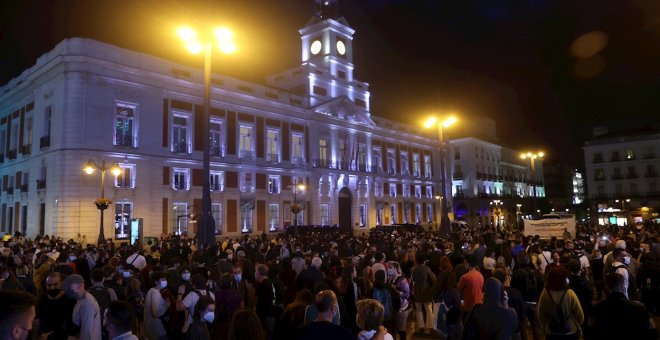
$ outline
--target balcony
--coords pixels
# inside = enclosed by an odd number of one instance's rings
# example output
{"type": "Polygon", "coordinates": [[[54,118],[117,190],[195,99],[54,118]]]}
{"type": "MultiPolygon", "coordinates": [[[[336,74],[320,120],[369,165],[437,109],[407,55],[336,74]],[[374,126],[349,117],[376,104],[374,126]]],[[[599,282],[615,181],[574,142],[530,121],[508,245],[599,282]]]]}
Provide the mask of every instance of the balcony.
{"type": "Polygon", "coordinates": [[[610,162],[617,162],[621,161],[620,157],[618,155],[614,155],[616,156],[612,156],[610,159],[610,162]]]}
{"type": "Polygon", "coordinates": [[[456,180],[462,180],[464,177],[462,172],[457,172],[453,174],[453,179],[456,180]]]}
{"type": "Polygon", "coordinates": [[[452,196],[455,198],[464,198],[464,193],[457,193],[452,196]]]}
{"type": "Polygon", "coordinates": [[[115,186],[118,188],[127,189],[133,188],[135,187],[135,183],[134,179],[130,178],[124,178],[118,177],[115,182],[115,186]]]}
{"type": "Polygon", "coordinates": [[[133,148],[137,147],[137,137],[131,136],[130,135],[126,136],[118,135],[120,136],[115,136],[114,146],[115,145],[116,146],[129,148],[133,148]]]}
{"type": "Polygon", "coordinates": [[[222,185],[219,184],[221,183],[211,183],[210,186],[210,190],[214,192],[219,192],[223,191],[223,189],[222,185]]]}
{"type": "Polygon", "coordinates": [[[240,159],[244,161],[254,161],[256,157],[256,155],[254,151],[250,150],[239,150],[239,152],[238,154],[240,159]]]}
{"type": "Polygon", "coordinates": [[[280,159],[279,154],[275,153],[268,153],[265,158],[268,163],[274,164],[278,164],[280,163],[280,159]]]}
{"type": "Polygon", "coordinates": [[[331,162],[327,159],[314,159],[313,162],[313,167],[316,168],[330,168],[331,166],[331,162]]]}
{"type": "Polygon", "coordinates": [[[6,192],[10,195],[12,195],[14,192],[14,188],[12,187],[8,187],[7,189],[6,187],[6,192]]]}
{"type": "Polygon", "coordinates": [[[603,161],[603,160],[602,156],[598,155],[595,155],[592,160],[592,163],[602,163],[603,161]]]}
{"type": "Polygon", "coordinates": [[[291,164],[294,166],[304,166],[306,163],[305,159],[302,157],[295,157],[295,156],[291,158],[291,164]]]}
{"type": "Polygon", "coordinates": [[[27,182],[26,184],[22,184],[20,187],[21,194],[22,193],[27,193],[29,188],[27,182]]]}
{"type": "Polygon", "coordinates": [[[50,147],[50,135],[45,135],[47,136],[42,136],[40,139],[40,149],[42,150],[46,148],[50,147]]]}
{"type": "Polygon", "coordinates": [[[31,153],[31,144],[26,144],[21,147],[20,153],[23,155],[30,155],[31,153]]]}
{"type": "Polygon", "coordinates": [[[652,153],[647,153],[643,155],[643,158],[646,159],[651,159],[655,158],[655,155],[652,153]]]}
{"type": "Polygon", "coordinates": [[[658,173],[654,171],[652,172],[646,172],[644,176],[646,177],[644,178],[653,178],[658,177],[658,173]]]}
{"type": "Polygon", "coordinates": [[[9,150],[8,153],[8,159],[11,160],[16,159],[17,155],[17,150],[15,149],[11,150],[9,150]]]}
{"type": "Polygon", "coordinates": [[[634,179],[638,178],[638,175],[635,173],[628,173],[626,177],[628,179],[634,179]]]}
{"type": "Polygon", "coordinates": [[[209,149],[209,155],[212,157],[216,157],[221,158],[225,157],[225,152],[224,147],[220,146],[210,146],[209,149]]]}
{"type": "Polygon", "coordinates": [[[183,190],[187,190],[188,186],[186,182],[184,181],[180,182],[174,182],[173,187],[174,190],[183,191],[183,190]]]}
{"type": "Polygon", "coordinates": [[[44,179],[40,180],[36,180],[36,182],[37,190],[41,190],[46,188],[46,180],[44,179]]]}
{"type": "Polygon", "coordinates": [[[612,176],[612,180],[619,180],[623,179],[623,176],[620,174],[615,174],[613,175],[612,176]]]}
{"type": "Polygon", "coordinates": [[[255,189],[254,184],[253,184],[250,182],[246,183],[244,183],[240,184],[239,188],[241,193],[254,193],[255,189]]]}
{"type": "Polygon", "coordinates": [[[597,177],[593,180],[596,181],[604,181],[607,179],[603,176],[599,176],[601,177],[597,177]]]}
{"type": "Polygon", "coordinates": [[[429,178],[433,177],[432,176],[431,172],[426,172],[425,174],[425,178],[429,179],[429,178]]]}
{"type": "Polygon", "coordinates": [[[185,142],[173,142],[172,145],[171,150],[173,153],[182,154],[190,154],[190,151],[189,144],[185,142]]]}
{"type": "Polygon", "coordinates": [[[394,175],[396,174],[396,170],[393,168],[388,168],[388,175],[394,175]]]}

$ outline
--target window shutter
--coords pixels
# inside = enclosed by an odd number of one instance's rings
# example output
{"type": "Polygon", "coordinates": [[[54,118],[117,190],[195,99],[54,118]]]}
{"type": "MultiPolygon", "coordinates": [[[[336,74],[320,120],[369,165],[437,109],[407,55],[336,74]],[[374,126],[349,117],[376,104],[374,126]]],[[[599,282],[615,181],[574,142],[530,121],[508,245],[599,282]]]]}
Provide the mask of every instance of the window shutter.
{"type": "Polygon", "coordinates": [[[163,185],[169,185],[170,183],[170,167],[165,166],[164,168],[163,166],[163,185]]]}
{"type": "Polygon", "coordinates": [[[192,186],[202,186],[203,184],[203,169],[199,169],[195,168],[193,169],[192,170],[192,186]]]}

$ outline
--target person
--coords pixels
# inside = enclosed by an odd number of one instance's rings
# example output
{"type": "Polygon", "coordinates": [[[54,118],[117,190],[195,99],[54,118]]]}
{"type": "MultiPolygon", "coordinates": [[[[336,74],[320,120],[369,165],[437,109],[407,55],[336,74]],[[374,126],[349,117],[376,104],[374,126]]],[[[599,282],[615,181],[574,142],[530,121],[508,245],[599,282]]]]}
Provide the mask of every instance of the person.
{"type": "Polygon", "coordinates": [[[274,327],[275,319],[273,313],[275,305],[275,289],[272,282],[268,276],[269,270],[268,266],[264,264],[260,264],[256,266],[255,279],[256,311],[268,336],[271,335],[274,327]]]}
{"type": "Polygon", "coordinates": [[[604,265],[600,249],[593,249],[592,253],[591,264],[591,269],[592,278],[593,285],[596,290],[596,301],[600,301],[603,297],[604,283],[604,265]]]}
{"type": "Polygon", "coordinates": [[[234,312],[244,307],[240,292],[237,290],[231,287],[233,279],[231,274],[227,273],[223,273],[220,277],[219,284],[219,289],[215,292],[216,310],[215,308],[216,313],[215,322],[217,335],[224,338],[228,332],[229,327],[229,323],[234,312]]]}
{"type": "Polygon", "coordinates": [[[641,300],[649,314],[660,313],[660,263],[657,258],[656,254],[645,251],[641,258],[641,263],[636,280],[640,288],[641,300]]]}
{"type": "Polygon", "coordinates": [[[591,283],[581,275],[581,264],[579,260],[573,259],[569,261],[569,262],[567,267],[570,273],[569,280],[569,287],[574,291],[580,302],[584,315],[584,320],[581,326],[584,330],[592,307],[593,293],[593,287],[591,283]]]}
{"type": "Polygon", "coordinates": [[[136,268],[140,271],[146,267],[147,265],[146,259],[143,255],[139,254],[140,250],[139,246],[135,246],[132,250],[132,255],[128,256],[125,262],[128,265],[132,266],[136,268]]]}
{"type": "Polygon", "coordinates": [[[516,289],[520,292],[525,303],[524,310],[525,315],[519,315],[520,320],[522,316],[521,333],[523,339],[527,339],[527,335],[531,332],[532,338],[535,340],[541,339],[538,322],[537,313],[537,308],[538,298],[542,289],[542,285],[543,275],[540,270],[530,263],[531,259],[528,253],[523,251],[516,256],[516,267],[511,276],[511,281],[510,286],[516,289]]]}
{"type": "Polygon", "coordinates": [[[322,281],[325,275],[320,271],[323,262],[320,257],[314,257],[311,262],[311,265],[307,268],[301,271],[301,272],[296,279],[296,286],[297,290],[308,289],[313,290],[315,285],[322,281]]]}
{"type": "Polygon", "coordinates": [[[111,302],[117,300],[117,296],[113,289],[105,287],[103,284],[104,278],[102,269],[96,268],[92,270],[90,279],[92,284],[87,290],[96,300],[99,305],[101,315],[105,315],[105,310],[111,302]]]}
{"type": "Polygon", "coordinates": [[[606,340],[613,339],[633,339],[637,340],[654,339],[659,339],[659,333],[650,314],[647,313],[642,305],[626,298],[624,284],[624,279],[622,275],[618,273],[610,273],[605,276],[605,288],[607,295],[604,301],[598,303],[593,307],[589,318],[588,325],[594,334],[594,338],[606,340]]]}
{"type": "Polygon", "coordinates": [[[161,272],[159,273],[153,273],[152,280],[154,281],[154,285],[147,293],[145,299],[144,322],[144,334],[147,339],[152,340],[159,340],[168,338],[167,330],[161,318],[166,314],[170,305],[170,301],[163,298],[162,293],[163,290],[167,289],[167,274],[161,272]]]}
{"type": "Polygon", "coordinates": [[[200,297],[195,306],[193,318],[194,320],[189,329],[187,335],[187,339],[194,340],[211,340],[211,333],[208,326],[213,323],[215,319],[215,302],[209,295],[200,297]]]}
{"type": "Polygon", "coordinates": [[[206,278],[199,273],[192,276],[191,281],[193,285],[193,290],[182,299],[184,288],[180,285],[177,300],[177,311],[186,310],[185,321],[182,329],[182,333],[186,334],[193,321],[194,307],[200,297],[205,296],[211,296],[211,293],[206,290],[206,278]]]}
{"type": "Polygon", "coordinates": [[[395,325],[392,331],[396,331],[399,335],[400,339],[406,339],[406,333],[408,316],[412,307],[410,300],[410,286],[407,278],[404,277],[399,263],[395,261],[390,261],[388,264],[388,284],[395,288],[399,295],[400,299],[400,307],[394,317],[395,321],[395,325]]]}
{"type": "Polygon", "coordinates": [[[231,320],[227,339],[234,340],[266,340],[266,335],[257,314],[253,310],[247,309],[240,309],[234,313],[231,320]]]}
{"type": "Polygon", "coordinates": [[[40,335],[41,336],[45,334],[50,339],[67,339],[68,334],[73,327],[72,320],[73,311],[76,301],[68,298],[62,289],[62,275],[58,272],[52,272],[46,278],[46,290],[38,302],[36,310],[36,321],[40,335]]]}
{"type": "Polygon", "coordinates": [[[36,300],[34,296],[23,291],[15,290],[0,290],[0,339],[12,339],[21,340],[32,339],[31,335],[36,314],[36,300]]]}
{"type": "Polygon", "coordinates": [[[295,257],[291,260],[292,268],[296,273],[297,277],[303,270],[305,266],[305,261],[302,252],[298,249],[295,253],[295,257]]]}
{"type": "Polygon", "coordinates": [[[538,309],[539,325],[541,333],[546,335],[546,339],[577,339],[581,337],[581,325],[584,320],[584,315],[578,298],[572,289],[569,288],[568,281],[568,272],[563,266],[549,267],[546,268],[546,276],[545,287],[542,292],[538,304],[538,309]]]}
{"type": "MultiPolygon", "coordinates": [[[[104,327],[107,331],[108,337],[109,340],[138,340],[138,338],[132,331],[133,328],[137,321],[136,315],[132,305],[124,301],[112,301],[109,305],[104,314],[103,323],[104,327]]],[[[150,340],[152,339],[147,337],[150,340]]]]}
{"type": "Polygon", "coordinates": [[[333,317],[339,312],[339,308],[336,296],[334,292],[330,290],[323,290],[316,295],[315,300],[315,306],[319,313],[318,317],[312,322],[301,329],[300,339],[305,340],[342,340],[340,339],[352,340],[356,337],[349,331],[343,327],[332,323],[333,317]]]}
{"type": "Polygon", "coordinates": [[[464,302],[463,305],[464,316],[471,311],[473,306],[477,304],[483,303],[482,291],[484,283],[484,278],[477,266],[476,259],[473,255],[467,255],[464,262],[468,272],[460,277],[457,288],[464,302]]]}
{"type": "Polygon", "coordinates": [[[32,279],[28,277],[30,271],[28,267],[24,263],[16,268],[16,278],[19,282],[23,289],[25,291],[33,295],[36,295],[36,287],[32,279]]]}
{"type": "Polygon", "coordinates": [[[81,275],[73,274],[65,278],[62,286],[68,297],[77,300],[73,310],[72,319],[73,324],[80,327],[78,339],[83,340],[97,340],[102,338],[101,334],[102,330],[101,326],[102,316],[100,312],[99,306],[95,298],[89,293],[85,291],[84,279],[81,275]]]}
{"type": "Polygon", "coordinates": [[[469,339],[512,339],[519,328],[518,318],[515,311],[511,308],[507,308],[507,296],[501,282],[494,277],[486,279],[484,286],[484,295],[483,302],[473,306],[465,321],[464,338],[469,339]]]}
{"type": "Polygon", "coordinates": [[[256,301],[254,289],[253,285],[247,281],[245,277],[243,277],[242,272],[242,267],[236,263],[233,268],[232,272],[233,278],[232,285],[232,289],[238,290],[240,294],[243,305],[242,309],[243,308],[251,309],[254,308],[256,301]]]}
{"type": "Polygon", "coordinates": [[[507,302],[504,306],[514,310],[518,319],[518,324],[519,326],[514,333],[513,339],[517,340],[522,339],[522,324],[524,321],[526,310],[526,306],[521,292],[516,288],[510,286],[511,278],[507,274],[507,269],[501,267],[494,270],[492,277],[496,278],[502,285],[503,291],[502,293],[507,302]]]}
{"type": "Polygon", "coordinates": [[[313,303],[314,299],[312,292],[306,289],[297,292],[296,297],[293,302],[288,304],[281,317],[277,320],[274,331],[273,339],[288,339],[292,337],[297,337],[299,332],[300,326],[304,324],[304,316],[307,306],[313,303]]]}
{"type": "Polygon", "coordinates": [[[432,287],[435,282],[435,276],[429,267],[425,263],[426,257],[422,252],[418,252],[415,257],[415,265],[411,270],[416,314],[416,327],[419,333],[423,332],[430,333],[432,326],[433,319],[432,302],[432,287]],[[424,311],[426,314],[426,319],[424,319],[424,311]]]}
{"type": "MultiPolygon", "coordinates": [[[[360,340],[367,340],[372,339],[379,329],[383,321],[384,313],[384,308],[382,304],[376,300],[372,299],[364,299],[357,302],[357,323],[361,330],[358,334],[357,339],[360,340]]],[[[385,340],[393,340],[392,334],[386,333],[383,338],[385,340]]]]}
{"type": "MultiPolygon", "coordinates": [[[[365,295],[368,297],[376,300],[381,304],[383,311],[382,319],[378,324],[385,323],[384,327],[391,329],[395,329],[395,322],[394,317],[401,308],[401,300],[398,291],[391,285],[385,283],[386,278],[384,270],[377,270],[374,276],[374,283],[373,288],[365,295]]],[[[374,332],[377,330],[377,327],[373,328],[374,332]]]]}
{"type": "MultiPolygon", "coordinates": [[[[441,267],[441,272],[436,283],[437,291],[433,293],[437,299],[438,309],[437,307],[438,316],[436,316],[437,321],[435,325],[443,337],[450,340],[459,339],[461,335],[463,327],[461,317],[462,313],[461,308],[461,298],[457,288],[457,281],[453,271],[451,263],[447,257],[442,257],[440,261],[441,267]],[[444,317],[439,316],[444,313],[444,317]]],[[[400,338],[405,340],[405,337],[400,338]]]]}
{"type": "Polygon", "coordinates": [[[624,278],[624,282],[625,294],[628,299],[632,300],[636,300],[636,285],[634,279],[635,279],[628,267],[631,262],[631,258],[625,249],[615,248],[611,253],[612,264],[606,269],[606,273],[615,272],[619,273],[624,278]]]}

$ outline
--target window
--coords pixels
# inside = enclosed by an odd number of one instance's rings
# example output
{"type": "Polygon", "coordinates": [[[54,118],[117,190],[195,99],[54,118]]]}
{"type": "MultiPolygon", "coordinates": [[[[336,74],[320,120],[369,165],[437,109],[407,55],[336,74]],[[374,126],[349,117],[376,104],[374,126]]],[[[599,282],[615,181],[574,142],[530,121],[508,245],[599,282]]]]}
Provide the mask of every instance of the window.
{"type": "Polygon", "coordinates": [[[459,148],[455,148],[454,151],[454,159],[456,160],[460,160],[461,156],[460,155],[460,150],[459,148]]]}
{"type": "Polygon", "coordinates": [[[13,151],[14,153],[14,157],[18,147],[19,135],[19,123],[17,119],[15,119],[11,121],[14,123],[11,126],[9,148],[10,156],[13,151]]]}
{"type": "Polygon", "coordinates": [[[630,183],[630,193],[633,194],[637,194],[638,192],[637,188],[637,184],[635,183],[630,183]]]}
{"type": "Polygon", "coordinates": [[[406,152],[401,152],[400,157],[400,163],[401,173],[402,175],[406,175],[410,174],[408,163],[408,153],[406,152]]]}
{"type": "Polygon", "coordinates": [[[23,152],[21,153],[28,154],[31,152],[31,146],[33,139],[33,119],[30,115],[30,117],[27,117],[26,122],[24,139],[23,144],[24,144],[24,148],[27,148],[27,150],[23,150],[23,152]]]}
{"type": "Polygon", "coordinates": [[[114,146],[129,147],[133,148],[137,146],[137,106],[123,103],[116,103],[116,110],[115,121],[114,146]]]}
{"type": "Polygon", "coordinates": [[[251,231],[252,229],[252,213],[253,211],[249,205],[245,204],[241,206],[241,232],[243,233],[247,233],[251,231]]]}
{"type": "Polygon", "coordinates": [[[266,158],[266,161],[273,163],[280,163],[279,130],[275,129],[268,129],[267,132],[266,158]]]}
{"type": "Polygon", "coordinates": [[[426,198],[433,198],[433,186],[431,185],[427,185],[426,188],[426,198]]]}
{"type": "Polygon", "coordinates": [[[378,225],[382,225],[383,223],[383,207],[381,204],[377,204],[376,209],[376,224],[378,225]]]}
{"type": "Polygon", "coordinates": [[[603,162],[602,153],[598,152],[595,152],[593,156],[593,163],[598,163],[603,162]]]}
{"type": "Polygon", "coordinates": [[[390,205],[390,212],[391,220],[391,224],[396,224],[397,218],[396,210],[397,210],[395,205],[390,205]]]}
{"type": "Polygon", "coordinates": [[[403,184],[403,197],[410,197],[410,185],[407,184],[403,184]]]}
{"type": "Polygon", "coordinates": [[[628,169],[628,173],[627,178],[636,178],[638,177],[636,173],[635,167],[633,166],[629,166],[628,169]]]}
{"type": "Polygon", "coordinates": [[[617,167],[615,168],[613,168],[613,174],[612,179],[621,179],[622,177],[621,173],[621,169],[617,167]]]}
{"type": "Polygon", "coordinates": [[[432,170],[431,157],[427,155],[425,156],[424,157],[424,169],[425,177],[427,178],[431,178],[432,176],[432,170]]]}
{"type": "Polygon", "coordinates": [[[173,230],[176,235],[180,235],[184,234],[187,235],[188,231],[188,204],[184,202],[174,202],[173,205],[172,222],[173,230]]]}
{"type": "Polygon", "coordinates": [[[210,171],[210,190],[213,191],[220,192],[224,191],[224,172],[220,171],[210,171]]]}
{"type": "Polygon", "coordinates": [[[359,207],[359,219],[360,227],[363,228],[366,226],[367,220],[367,205],[365,204],[360,204],[359,207]]]}
{"type": "Polygon", "coordinates": [[[421,185],[415,185],[415,198],[419,198],[418,199],[422,197],[421,190],[421,185]]]}
{"type": "Polygon", "coordinates": [[[596,169],[595,168],[594,173],[595,180],[605,180],[605,175],[603,169],[596,169]]]}
{"type": "Polygon", "coordinates": [[[297,223],[297,225],[303,225],[304,223],[304,210],[300,210],[296,217],[297,223]]]}
{"type": "Polygon", "coordinates": [[[358,169],[356,170],[362,171],[366,171],[367,155],[367,149],[365,144],[359,144],[358,147],[358,152],[357,157],[358,169]]]}
{"type": "Polygon", "coordinates": [[[320,207],[321,225],[324,226],[330,225],[329,218],[330,213],[329,212],[329,204],[321,204],[320,207]]]}
{"type": "Polygon", "coordinates": [[[396,192],[397,187],[395,183],[389,183],[389,193],[390,197],[396,197],[397,192],[396,192]]]}
{"type": "Polygon", "coordinates": [[[404,223],[406,224],[410,223],[410,207],[406,205],[405,207],[404,205],[404,223]]]}
{"type": "Polygon", "coordinates": [[[304,134],[294,133],[293,132],[291,142],[291,162],[294,164],[300,164],[304,163],[304,150],[303,146],[304,140],[304,134]]]}
{"type": "Polygon", "coordinates": [[[51,128],[52,110],[52,106],[47,106],[45,109],[45,118],[44,123],[43,136],[46,137],[50,136],[51,128]]]}
{"type": "Polygon", "coordinates": [[[325,139],[320,139],[319,142],[319,156],[320,164],[318,164],[322,167],[327,167],[328,165],[328,141],[325,139]]]}
{"type": "Polygon", "coordinates": [[[346,142],[344,139],[340,139],[338,142],[339,150],[339,157],[338,157],[341,161],[342,163],[346,161],[347,161],[346,148],[346,142]]]}
{"type": "Polygon", "coordinates": [[[417,224],[421,223],[422,213],[422,208],[420,204],[416,204],[418,205],[415,205],[415,220],[417,224]]]}
{"type": "Polygon", "coordinates": [[[463,194],[463,185],[456,185],[456,195],[458,196],[462,196],[463,194]]]}
{"type": "Polygon", "coordinates": [[[378,182],[374,182],[373,189],[374,187],[374,195],[377,197],[382,197],[383,193],[382,183],[378,182]]]}
{"type": "Polygon", "coordinates": [[[135,164],[119,164],[121,169],[121,173],[115,178],[115,186],[119,188],[135,188],[135,164]]]}
{"type": "Polygon", "coordinates": [[[254,175],[251,173],[241,173],[240,178],[240,191],[244,193],[250,193],[254,192],[254,179],[253,181],[254,175]]]}
{"type": "Polygon", "coordinates": [[[381,169],[382,167],[381,148],[379,147],[375,147],[372,149],[372,153],[371,158],[372,156],[371,165],[372,169],[381,169]]]}
{"type": "Polygon", "coordinates": [[[212,203],[211,206],[211,213],[213,218],[215,222],[215,234],[217,235],[222,233],[223,221],[222,208],[222,204],[220,203],[212,203]]]}
{"type": "Polygon", "coordinates": [[[420,155],[416,153],[414,154],[413,155],[413,167],[412,172],[413,170],[413,176],[417,178],[420,177],[420,155]]]}
{"type": "Polygon", "coordinates": [[[387,152],[387,158],[388,174],[391,175],[397,174],[396,173],[395,156],[394,151],[393,149],[388,149],[387,152]]]}
{"type": "Polygon", "coordinates": [[[189,186],[190,170],[186,169],[174,168],[173,171],[173,189],[178,190],[189,190],[189,186]]]}
{"type": "Polygon", "coordinates": [[[171,151],[175,153],[188,154],[191,152],[189,142],[188,144],[190,131],[189,130],[189,121],[190,117],[188,115],[180,114],[175,114],[172,119],[172,149],[171,151]]]}
{"type": "Polygon", "coordinates": [[[269,230],[271,231],[275,231],[278,229],[279,225],[279,205],[277,204],[269,204],[269,230]]]}
{"type": "Polygon", "coordinates": [[[239,157],[242,159],[254,159],[252,132],[253,127],[246,125],[240,125],[239,130],[239,157]]]}
{"type": "Polygon", "coordinates": [[[634,153],[632,149],[627,149],[626,152],[626,158],[627,160],[631,160],[635,159],[634,153]]]}
{"type": "Polygon", "coordinates": [[[209,150],[210,156],[215,157],[225,157],[224,125],[222,120],[212,119],[210,123],[209,136],[210,143],[209,150]]]}
{"type": "Polygon", "coordinates": [[[280,192],[280,176],[274,175],[269,175],[268,184],[268,192],[272,194],[279,194],[280,192]]]}
{"type": "Polygon", "coordinates": [[[131,228],[132,214],[132,202],[128,201],[120,201],[115,203],[115,226],[114,239],[118,240],[123,239],[128,239],[130,235],[131,228]]]}
{"type": "Polygon", "coordinates": [[[0,154],[3,155],[4,155],[5,149],[6,149],[5,142],[7,138],[7,133],[6,129],[3,124],[3,126],[0,127],[0,154]]]}
{"type": "Polygon", "coordinates": [[[426,205],[427,217],[427,223],[431,223],[433,218],[433,212],[432,205],[428,204],[426,205]]]}
{"type": "Polygon", "coordinates": [[[612,151],[611,159],[611,163],[612,162],[620,161],[619,152],[617,151],[612,151]]]}

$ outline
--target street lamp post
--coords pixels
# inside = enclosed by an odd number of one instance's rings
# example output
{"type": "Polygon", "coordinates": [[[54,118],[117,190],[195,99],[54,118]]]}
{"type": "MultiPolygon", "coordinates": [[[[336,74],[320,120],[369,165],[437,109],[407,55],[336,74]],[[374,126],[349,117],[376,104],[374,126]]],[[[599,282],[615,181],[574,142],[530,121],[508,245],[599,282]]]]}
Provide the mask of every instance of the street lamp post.
{"type": "Polygon", "coordinates": [[[535,169],[535,160],[538,158],[543,158],[545,153],[541,152],[535,153],[529,152],[520,154],[521,159],[530,159],[530,179],[532,183],[533,189],[533,211],[537,211],[537,195],[535,169]]]}
{"type": "Polygon", "coordinates": [[[441,212],[440,231],[442,235],[449,235],[450,223],[448,215],[448,198],[446,194],[446,180],[445,159],[446,153],[443,133],[443,129],[452,125],[457,121],[455,117],[450,117],[444,121],[440,121],[434,117],[430,117],[424,124],[428,129],[437,125],[438,131],[438,135],[440,146],[440,160],[441,182],[441,212]]]}
{"type": "Polygon", "coordinates": [[[204,81],[204,116],[202,130],[203,174],[201,212],[198,222],[198,243],[201,248],[209,247],[215,243],[215,223],[212,213],[210,190],[210,143],[209,139],[210,117],[210,100],[212,57],[213,43],[210,38],[213,36],[217,39],[218,45],[221,51],[225,53],[231,53],[237,48],[231,40],[232,35],[230,31],[225,28],[213,28],[212,35],[202,34],[198,35],[196,31],[189,27],[182,27],[177,30],[178,35],[185,43],[187,48],[191,53],[196,54],[204,51],[204,67],[203,71],[204,81]]]}
{"type": "Polygon", "coordinates": [[[628,218],[625,209],[625,203],[628,203],[632,200],[629,198],[625,199],[620,199],[622,200],[616,199],[615,202],[617,203],[621,202],[621,215],[624,217],[626,226],[628,223],[628,218]]]}
{"type": "Polygon", "coordinates": [[[294,229],[296,237],[297,237],[299,233],[298,228],[298,221],[297,217],[302,208],[297,202],[297,192],[298,190],[303,191],[305,190],[305,185],[301,183],[299,185],[297,182],[290,185],[293,193],[293,203],[291,206],[291,211],[294,215],[294,229]]]}
{"type": "Polygon", "coordinates": [[[516,221],[517,229],[520,230],[521,228],[521,210],[522,204],[518,203],[519,204],[516,204],[517,211],[516,212],[516,221]]]}
{"type": "Polygon", "coordinates": [[[101,197],[93,202],[100,211],[100,223],[98,241],[98,245],[105,243],[104,230],[104,210],[106,210],[112,202],[110,199],[105,198],[104,192],[105,174],[106,170],[110,170],[112,174],[116,177],[123,171],[115,161],[110,166],[106,166],[105,159],[101,165],[96,164],[91,158],[86,164],[82,170],[90,176],[97,169],[101,171],[101,197]]]}
{"type": "Polygon", "coordinates": [[[504,203],[500,200],[494,200],[490,202],[491,207],[492,206],[494,206],[493,212],[496,217],[496,222],[495,227],[498,232],[501,228],[500,227],[500,219],[499,217],[501,213],[501,209],[500,206],[504,203]]]}

